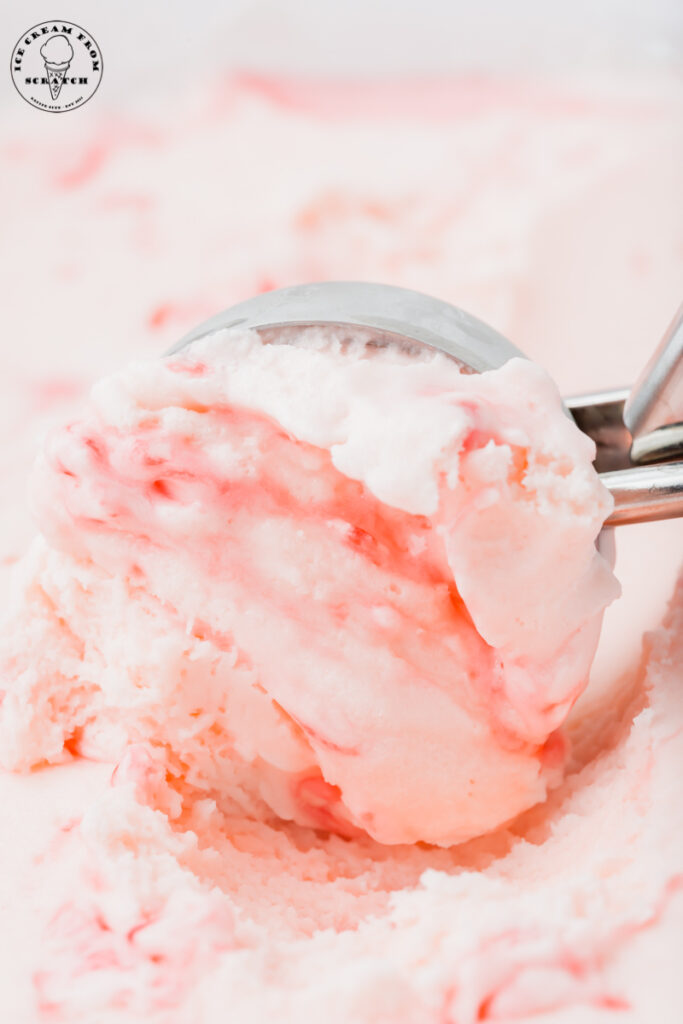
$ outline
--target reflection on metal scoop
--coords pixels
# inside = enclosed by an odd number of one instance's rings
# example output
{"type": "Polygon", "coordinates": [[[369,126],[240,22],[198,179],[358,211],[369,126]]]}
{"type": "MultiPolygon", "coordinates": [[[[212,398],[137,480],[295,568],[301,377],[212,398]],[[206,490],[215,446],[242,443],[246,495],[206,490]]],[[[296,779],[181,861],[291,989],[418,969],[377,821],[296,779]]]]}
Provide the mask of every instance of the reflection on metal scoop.
{"type": "MultiPolygon", "coordinates": [[[[615,500],[615,508],[606,525],[615,525],[683,516],[683,460],[683,404],[683,307],[631,393],[626,388],[566,399],[566,405],[580,428],[595,440],[597,447],[596,467],[615,500]]],[[[316,325],[348,327],[361,332],[370,344],[385,345],[391,343],[440,350],[456,360],[465,371],[478,373],[498,368],[512,358],[524,354],[492,328],[450,304],[411,290],[386,285],[357,282],[325,282],[291,287],[261,294],[212,317],[184,336],[170,352],[176,353],[197,339],[221,329],[237,326],[271,334],[287,328],[316,325]]]]}

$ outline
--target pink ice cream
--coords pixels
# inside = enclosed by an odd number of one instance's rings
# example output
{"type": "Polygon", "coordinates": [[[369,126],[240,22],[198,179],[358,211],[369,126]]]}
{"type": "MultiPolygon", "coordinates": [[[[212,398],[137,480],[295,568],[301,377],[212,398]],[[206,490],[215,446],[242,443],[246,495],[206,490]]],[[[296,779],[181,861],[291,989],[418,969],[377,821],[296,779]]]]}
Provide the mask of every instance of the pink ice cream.
{"type": "Polygon", "coordinates": [[[48,117],[38,136],[20,116],[7,118],[3,149],[3,319],[10,344],[0,347],[0,551],[4,663],[0,686],[0,789],[4,842],[0,844],[0,982],[3,1020],[17,1024],[259,1024],[476,1024],[482,1020],[547,1024],[679,1024],[682,897],[683,591],[675,587],[681,522],[619,529],[615,570],[623,593],[609,605],[584,693],[602,608],[617,588],[593,541],[608,507],[590,465],[590,447],[561,413],[556,388],[534,363],[514,363],[487,377],[464,378],[445,360],[410,362],[398,352],[339,352],[330,337],[265,346],[252,336],[217,337],[163,364],[159,355],[201,318],[263,289],[319,279],[381,280],[438,295],[492,323],[553,376],[563,394],[632,381],[678,302],[683,261],[680,185],[681,87],[667,79],[533,85],[517,80],[311,82],[244,75],[126,109],[87,105],[88,122],[48,117]],[[36,451],[44,452],[30,487],[40,538],[23,496],[36,451]],[[69,247],[44,246],[46,230],[69,247]]]}
{"type": "Polygon", "coordinates": [[[31,552],[1,660],[9,691],[0,717],[2,761],[12,769],[63,759],[65,749],[91,757],[122,756],[126,743],[143,740],[163,751],[180,775],[219,802],[237,760],[246,787],[282,818],[351,835],[362,829],[381,843],[426,842],[449,846],[495,828],[538,801],[561,779],[564,742],[557,731],[588,678],[603,609],[619,590],[594,542],[612,503],[591,465],[595,447],[568,419],[554,385],[540,369],[521,359],[482,375],[466,374],[440,353],[419,357],[377,349],[312,329],[286,344],[263,344],[257,335],[221,332],[176,357],[139,363],[97,385],[85,414],[49,439],[33,485],[42,538],[31,552]]]}

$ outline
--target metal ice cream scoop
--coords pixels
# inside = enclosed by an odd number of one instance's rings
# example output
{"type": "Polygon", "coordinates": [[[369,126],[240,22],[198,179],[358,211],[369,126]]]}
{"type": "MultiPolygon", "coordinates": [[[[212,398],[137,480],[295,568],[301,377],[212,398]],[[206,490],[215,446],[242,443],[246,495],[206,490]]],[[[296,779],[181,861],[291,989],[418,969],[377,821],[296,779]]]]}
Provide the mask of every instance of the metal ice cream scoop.
{"type": "MultiPolygon", "coordinates": [[[[566,398],[565,404],[579,427],[593,438],[597,446],[595,466],[616,504],[606,526],[683,517],[683,305],[632,390],[620,389],[566,398]]],[[[513,357],[524,354],[491,327],[448,303],[407,289],[379,284],[355,282],[325,282],[291,287],[260,294],[205,321],[182,338],[170,352],[176,353],[197,339],[221,329],[238,326],[274,336],[286,328],[317,325],[348,327],[361,332],[369,344],[384,345],[391,342],[433,348],[453,357],[468,373],[496,369],[513,357]]]]}

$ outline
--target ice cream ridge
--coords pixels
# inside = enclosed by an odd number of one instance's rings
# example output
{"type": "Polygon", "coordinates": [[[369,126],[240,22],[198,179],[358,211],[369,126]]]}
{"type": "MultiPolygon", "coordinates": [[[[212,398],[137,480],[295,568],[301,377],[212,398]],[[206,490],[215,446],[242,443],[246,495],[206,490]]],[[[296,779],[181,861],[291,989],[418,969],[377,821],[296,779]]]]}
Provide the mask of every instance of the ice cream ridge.
{"type": "Polygon", "coordinates": [[[566,747],[561,725],[588,678],[605,606],[619,593],[617,581],[595,542],[612,503],[592,466],[594,447],[566,415],[557,389],[544,370],[525,359],[513,359],[497,370],[471,375],[442,353],[369,346],[346,330],[309,327],[268,341],[252,331],[218,331],[173,356],[136,362],[97,384],[78,418],[49,435],[34,474],[31,494],[41,533],[23,561],[0,648],[4,698],[0,707],[0,758],[14,771],[80,757],[116,761],[141,745],[165,766],[168,781],[199,799],[238,800],[251,816],[287,820],[346,837],[368,835],[382,844],[423,843],[450,846],[494,829],[540,801],[562,778],[566,747]]]}

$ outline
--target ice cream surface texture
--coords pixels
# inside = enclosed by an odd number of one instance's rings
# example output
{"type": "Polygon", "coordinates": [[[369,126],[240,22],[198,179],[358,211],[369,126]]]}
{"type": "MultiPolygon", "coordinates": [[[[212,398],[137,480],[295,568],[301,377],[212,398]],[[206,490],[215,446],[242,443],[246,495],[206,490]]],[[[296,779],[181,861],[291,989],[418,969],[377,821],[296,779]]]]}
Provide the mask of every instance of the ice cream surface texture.
{"type": "Polygon", "coordinates": [[[43,536],[32,552],[4,663],[4,678],[16,677],[2,708],[2,757],[10,769],[63,758],[64,746],[94,756],[123,755],[122,741],[146,740],[167,751],[178,770],[220,803],[226,759],[236,757],[254,773],[254,793],[283,818],[352,835],[360,828],[382,843],[428,842],[447,846],[493,829],[543,798],[561,778],[563,742],[557,731],[588,678],[604,607],[618,592],[611,570],[594,545],[611,503],[591,464],[595,448],[564,412],[558,392],[543,371],[523,359],[482,375],[467,374],[441,353],[414,357],[309,328],[286,344],[263,343],[255,333],[220,332],[167,359],[141,362],[97,385],[85,414],[49,439],[34,482],[35,501],[43,536]]]}
{"type": "Polygon", "coordinates": [[[562,83],[480,78],[364,82],[233,76],[191,89],[176,76],[154,99],[137,90],[131,105],[94,101],[73,117],[31,119],[12,109],[1,149],[5,344],[0,344],[0,567],[5,665],[0,683],[0,796],[0,983],[3,1024],[480,1024],[679,1024],[681,1006],[683,685],[683,590],[674,591],[681,523],[652,524],[617,530],[615,568],[623,593],[607,607],[589,684],[556,732],[586,672],[600,615],[615,586],[591,540],[607,507],[589,467],[588,446],[559,413],[557,390],[533,363],[515,363],[488,377],[461,378],[452,365],[310,337],[267,346],[250,336],[218,337],[163,363],[159,356],[202,318],[268,288],[322,279],[387,281],[450,300],[501,330],[569,394],[633,381],[678,300],[683,271],[679,83],[652,79],[562,83]],[[426,830],[490,828],[466,805],[465,744],[481,790],[505,770],[501,791],[475,807],[507,824],[455,846],[395,841],[409,820],[426,830]],[[398,780],[379,777],[373,749],[384,743],[406,801],[388,799],[398,780]],[[442,782],[447,769],[460,779],[444,818],[442,782]],[[350,681],[332,673],[355,653],[350,681]],[[421,785],[420,805],[401,815],[421,785]]]}

